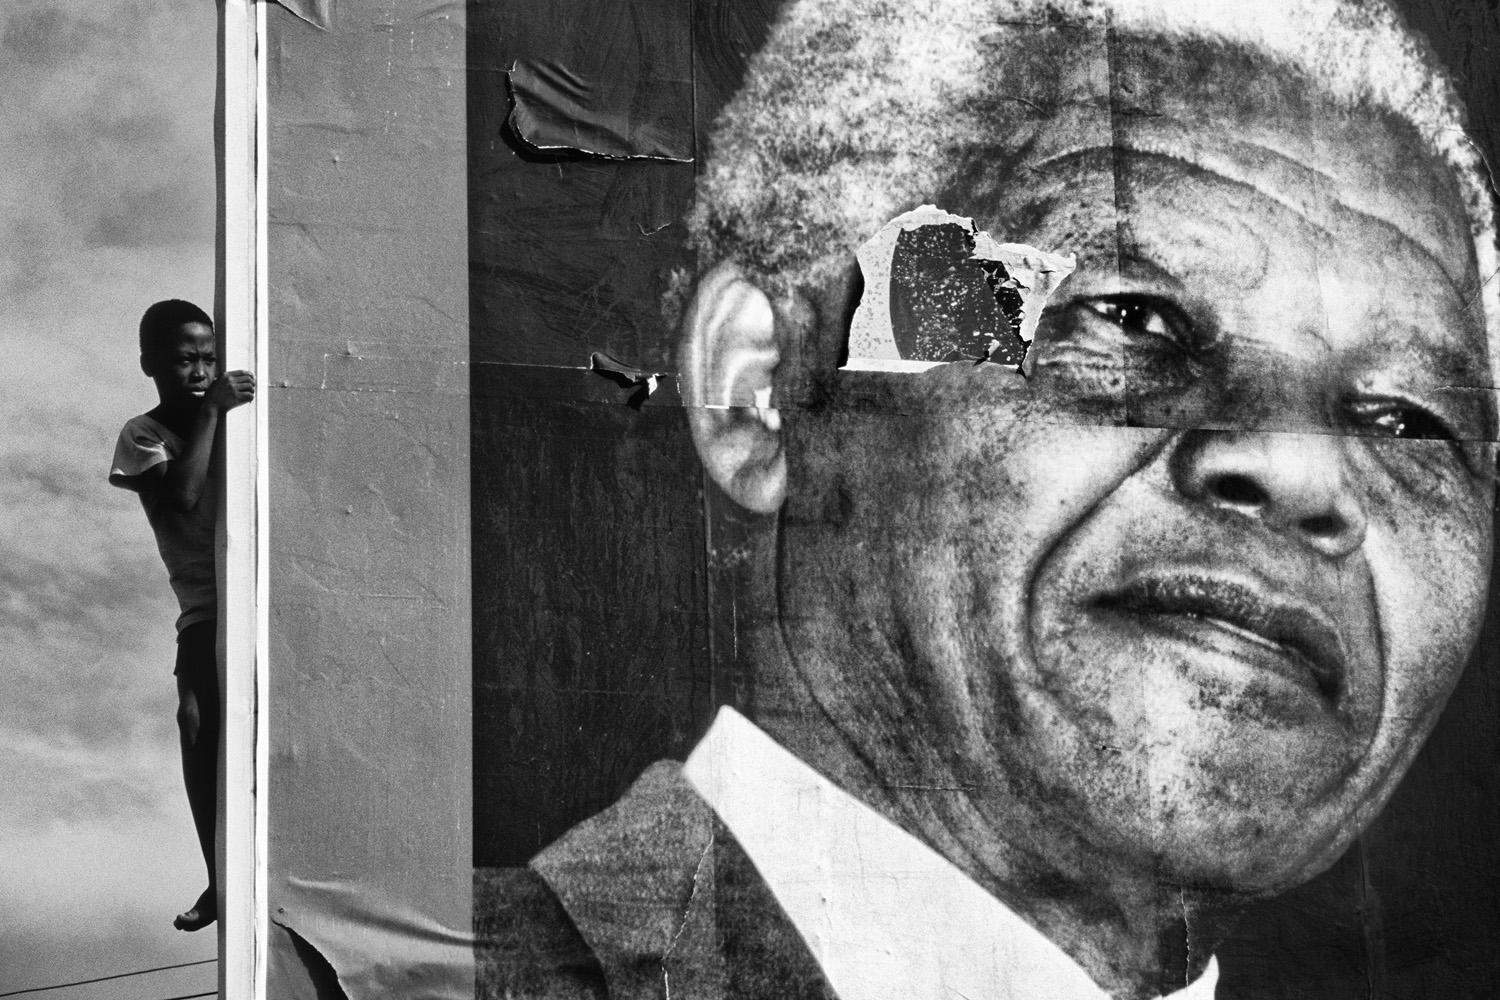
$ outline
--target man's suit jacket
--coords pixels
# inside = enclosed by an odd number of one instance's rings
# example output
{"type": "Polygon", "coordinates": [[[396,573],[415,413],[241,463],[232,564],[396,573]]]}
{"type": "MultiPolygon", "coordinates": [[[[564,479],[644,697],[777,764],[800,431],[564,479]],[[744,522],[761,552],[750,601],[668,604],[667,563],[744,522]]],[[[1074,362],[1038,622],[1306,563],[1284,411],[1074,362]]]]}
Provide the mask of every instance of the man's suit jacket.
{"type": "Polygon", "coordinates": [[[719,1000],[834,1000],[834,995],[803,941],[738,844],[682,776],[680,763],[662,761],[650,767],[615,806],[572,829],[524,868],[493,870],[475,876],[476,996],[487,1000],[604,997],[614,1000],[719,1000]]]}

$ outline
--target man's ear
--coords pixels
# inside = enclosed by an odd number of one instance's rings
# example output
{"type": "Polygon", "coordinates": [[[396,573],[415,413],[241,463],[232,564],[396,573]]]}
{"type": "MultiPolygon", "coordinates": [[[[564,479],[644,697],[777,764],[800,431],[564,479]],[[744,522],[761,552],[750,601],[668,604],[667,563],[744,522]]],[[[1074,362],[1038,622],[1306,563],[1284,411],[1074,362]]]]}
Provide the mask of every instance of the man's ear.
{"type": "Polygon", "coordinates": [[[684,318],[681,350],[682,392],[696,449],[710,477],[730,498],[748,510],[759,513],[775,513],[786,495],[786,464],[782,448],[779,412],[770,406],[773,373],[779,360],[776,338],[776,315],[768,297],[731,264],[720,264],[701,278],[684,318]]]}
{"type": "Polygon", "coordinates": [[[148,353],[142,352],[139,358],[139,362],[141,370],[146,376],[154,378],[155,377],[153,360],[148,353]]]}

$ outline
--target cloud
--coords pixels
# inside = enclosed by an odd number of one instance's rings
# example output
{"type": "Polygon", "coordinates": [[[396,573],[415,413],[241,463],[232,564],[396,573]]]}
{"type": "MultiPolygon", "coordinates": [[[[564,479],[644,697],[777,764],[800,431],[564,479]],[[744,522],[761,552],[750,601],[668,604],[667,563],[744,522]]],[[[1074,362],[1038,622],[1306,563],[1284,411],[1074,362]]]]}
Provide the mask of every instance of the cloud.
{"type": "Polygon", "coordinates": [[[36,67],[66,65],[83,57],[99,32],[97,26],[72,18],[62,7],[34,4],[18,9],[8,21],[0,38],[0,55],[8,61],[36,67]]]}
{"type": "Polygon", "coordinates": [[[7,96],[7,113],[0,121],[0,176],[6,177],[0,232],[8,246],[25,247],[25,253],[6,255],[0,281],[8,292],[34,295],[66,276],[86,248],[165,246],[198,240],[213,227],[212,82],[214,78],[214,35],[201,36],[205,3],[150,4],[127,0],[83,4],[9,0],[0,16],[0,88],[7,96]],[[182,88],[208,85],[208,102],[182,101],[182,88]]]}
{"type": "MultiPolygon", "coordinates": [[[[215,5],[204,0],[5,0],[0,5],[0,89],[7,97],[0,132],[0,423],[0,667],[0,930],[0,991],[213,954],[213,939],[179,934],[169,920],[202,890],[204,874],[180,782],[174,719],[174,600],[138,501],[105,481],[115,435],[127,418],[155,405],[154,391],[136,364],[135,325],[144,306],[160,298],[183,297],[213,304],[215,5]]],[[[134,990],[92,989],[89,997],[142,996],[134,990]]],[[[201,969],[190,985],[213,980],[201,969]]]]}

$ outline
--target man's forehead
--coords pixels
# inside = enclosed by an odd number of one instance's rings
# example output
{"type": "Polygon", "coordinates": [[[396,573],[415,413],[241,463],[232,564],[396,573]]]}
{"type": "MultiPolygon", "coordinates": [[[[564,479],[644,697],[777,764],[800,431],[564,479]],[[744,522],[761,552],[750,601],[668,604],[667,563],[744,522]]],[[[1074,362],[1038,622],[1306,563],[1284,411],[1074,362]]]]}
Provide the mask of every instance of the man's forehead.
{"type": "MultiPolygon", "coordinates": [[[[1080,210],[1083,223],[1099,223],[1098,215],[1127,210],[1135,188],[1156,182],[1149,168],[1152,157],[1178,161],[1252,189],[1332,231],[1347,212],[1365,216],[1405,236],[1439,264],[1462,295],[1472,296],[1478,281],[1468,221],[1459,187],[1450,170],[1427,151],[1413,127],[1386,112],[1342,107],[1319,97],[1309,84],[1247,87],[1259,97],[1229,91],[1222,80],[1206,81],[1200,73],[1169,80],[1174,66],[1157,58],[1149,68],[1100,80],[1098,74],[1080,70],[1042,102],[1023,130],[978,136],[973,146],[953,151],[953,181],[935,200],[1000,225],[1003,238],[1026,241],[1031,234],[1004,228],[1044,222],[1039,207],[1080,210]]],[[[994,100],[1016,99],[1005,87],[997,78],[994,100]]],[[[1065,235],[1086,240],[1098,235],[1089,229],[1065,235]]]]}
{"type": "Polygon", "coordinates": [[[1431,363],[1440,354],[1452,356],[1439,367],[1453,377],[1480,378],[1488,363],[1483,318],[1471,294],[1478,276],[1465,241],[1444,248],[1414,222],[1401,227],[1385,219],[1357,211],[1326,192],[1277,191],[1277,177],[1227,176],[1178,157],[1128,149],[1085,149],[1050,161],[1056,170],[1034,189],[983,206],[954,198],[961,210],[974,212],[978,226],[1009,238],[1079,255],[1080,267],[1061,294],[1107,294],[1143,286],[1190,301],[1209,299],[1206,309],[1231,310],[1238,300],[1250,301],[1269,281],[1286,290],[1301,288],[1297,302],[1278,303],[1298,325],[1327,325],[1330,342],[1374,348],[1382,330],[1390,331],[1405,350],[1420,349],[1431,363]],[[1457,281],[1448,269],[1464,269],[1457,281]]]}

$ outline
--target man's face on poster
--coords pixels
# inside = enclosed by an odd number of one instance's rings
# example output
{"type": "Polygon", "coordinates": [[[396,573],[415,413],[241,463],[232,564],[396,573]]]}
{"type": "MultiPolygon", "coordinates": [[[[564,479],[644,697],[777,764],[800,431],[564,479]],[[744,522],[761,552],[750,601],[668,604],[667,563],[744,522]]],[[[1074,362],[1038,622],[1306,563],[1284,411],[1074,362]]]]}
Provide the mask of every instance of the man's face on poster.
{"type": "Polygon", "coordinates": [[[984,148],[964,154],[953,185],[932,200],[1000,239],[1078,255],[1079,268],[1050,300],[1027,379],[1000,365],[948,364],[922,374],[889,375],[883,413],[786,414],[787,494],[778,578],[782,628],[793,660],[829,717],[893,788],[944,789],[907,795],[911,823],[941,841],[977,817],[1042,859],[1055,843],[1153,868],[1175,881],[1259,893],[1298,883],[1332,862],[1384,802],[1427,734],[1472,649],[1484,610],[1491,550],[1494,415],[1489,364],[1467,221],[1453,180],[1402,124],[1376,114],[1246,119],[1191,93],[1163,100],[1168,114],[1131,118],[1104,131],[1065,109],[1018,162],[987,166],[984,148]]]}

